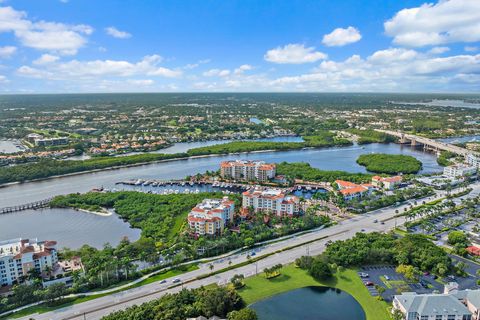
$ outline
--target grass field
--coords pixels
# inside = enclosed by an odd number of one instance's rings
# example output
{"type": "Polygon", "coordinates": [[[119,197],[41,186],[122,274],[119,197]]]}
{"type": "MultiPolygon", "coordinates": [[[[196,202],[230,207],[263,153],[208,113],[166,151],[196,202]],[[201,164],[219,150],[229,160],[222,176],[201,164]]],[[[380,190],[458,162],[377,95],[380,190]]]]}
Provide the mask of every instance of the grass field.
{"type": "Polygon", "coordinates": [[[263,299],[267,298],[276,294],[307,286],[327,286],[337,288],[347,292],[355,298],[362,306],[366,314],[367,320],[387,320],[391,318],[388,312],[388,304],[383,301],[379,301],[375,298],[371,296],[354,269],[348,269],[340,273],[336,273],[334,278],[330,280],[321,282],[315,280],[303,270],[292,265],[284,267],[281,271],[281,275],[268,281],[263,274],[245,279],[245,287],[238,291],[247,304],[250,304],[263,299]]]}

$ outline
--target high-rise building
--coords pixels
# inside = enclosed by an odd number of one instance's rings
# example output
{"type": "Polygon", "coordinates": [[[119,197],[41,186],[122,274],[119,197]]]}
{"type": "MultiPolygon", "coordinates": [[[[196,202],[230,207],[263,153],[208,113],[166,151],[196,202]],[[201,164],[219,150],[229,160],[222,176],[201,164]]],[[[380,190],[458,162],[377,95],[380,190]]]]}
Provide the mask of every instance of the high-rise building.
{"type": "Polygon", "coordinates": [[[27,276],[30,270],[35,270],[40,273],[44,272],[48,268],[53,269],[54,265],[58,262],[56,241],[39,241],[36,239],[23,239],[19,238],[0,242],[0,285],[10,285],[22,282],[24,277],[27,276]]]}
{"type": "Polygon", "coordinates": [[[272,163],[266,163],[263,161],[237,160],[231,161],[225,161],[221,162],[220,170],[222,178],[229,179],[249,181],[257,180],[255,181],[265,182],[275,177],[276,171],[276,165],[272,163]]]}
{"type": "Polygon", "coordinates": [[[226,197],[222,199],[205,199],[199,204],[192,209],[187,218],[190,227],[196,234],[201,235],[209,234],[210,235],[221,234],[227,224],[233,220],[234,210],[235,210],[234,203],[235,202],[226,197]]]}
{"type": "Polygon", "coordinates": [[[293,195],[287,195],[282,189],[264,188],[252,188],[244,192],[243,191],[242,212],[245,216],[252,207],[254,212],[263,211],[269,211],[278,216],[291,216],[299,213],[300,211],[299,198],[293,195]]]}

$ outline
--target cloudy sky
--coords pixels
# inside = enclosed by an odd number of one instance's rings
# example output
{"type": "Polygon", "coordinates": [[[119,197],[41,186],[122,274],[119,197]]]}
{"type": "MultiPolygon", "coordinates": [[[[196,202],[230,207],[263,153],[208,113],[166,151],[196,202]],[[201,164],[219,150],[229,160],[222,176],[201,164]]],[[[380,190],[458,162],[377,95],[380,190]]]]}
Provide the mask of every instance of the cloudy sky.
{"type": "Polygon", "coordinates": [[[419,92],[480,92],[480,0],[444,0],[428,3],[412,0],[302,0],[181,0],[144,1],[132,0],[0,0],[0,93],[115,92],[235,91],[304,91],[325,92],[344,91],[419,92]]]}

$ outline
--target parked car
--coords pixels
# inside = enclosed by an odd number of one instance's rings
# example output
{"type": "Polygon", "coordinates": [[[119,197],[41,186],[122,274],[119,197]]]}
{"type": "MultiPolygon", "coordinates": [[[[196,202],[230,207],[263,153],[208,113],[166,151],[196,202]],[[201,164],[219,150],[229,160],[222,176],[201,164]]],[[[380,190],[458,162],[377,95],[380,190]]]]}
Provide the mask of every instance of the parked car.
{"type": "Polygon", "coordinates": [[[424,276],[428,276],[431,274],[427,271],[423,273],[424,276]]]}
{"type": "Polygon", "coordinates": [[[385,280],[389,281],[390,279],[388,275],[384,275],[385,280]]]}
{"type": "Polygon", "coordinates": [[[367,273],[362,272],[358,275],[360,275],[360,277],[364,278],[368,278],[369,276],[369,274],[367,273]]]}
{"type": "Polygon", "coordinates": [[[368,281],[364,283],[366,286],[374,286],[374,283],[370,281],[368,281]]]}

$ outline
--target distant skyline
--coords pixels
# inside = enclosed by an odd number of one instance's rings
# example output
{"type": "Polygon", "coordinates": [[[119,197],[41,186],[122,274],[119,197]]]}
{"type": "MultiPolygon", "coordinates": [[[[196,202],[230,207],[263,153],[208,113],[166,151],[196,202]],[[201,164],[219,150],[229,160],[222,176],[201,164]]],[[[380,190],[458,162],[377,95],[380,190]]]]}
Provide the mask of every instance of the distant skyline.
{"type": "Polygon", "coordinates": [[[228,0],[137,1],[45,0],[0,0],[0,94],[19,93],[147,92],[393,92],[455,92],[480,93],[480,0],[443,0],[430,2],[411,0],[340,0],[336,1],[228,0]]]}

